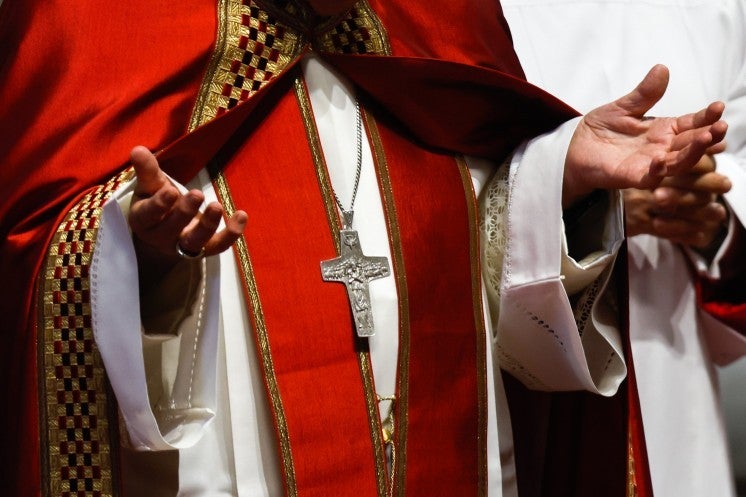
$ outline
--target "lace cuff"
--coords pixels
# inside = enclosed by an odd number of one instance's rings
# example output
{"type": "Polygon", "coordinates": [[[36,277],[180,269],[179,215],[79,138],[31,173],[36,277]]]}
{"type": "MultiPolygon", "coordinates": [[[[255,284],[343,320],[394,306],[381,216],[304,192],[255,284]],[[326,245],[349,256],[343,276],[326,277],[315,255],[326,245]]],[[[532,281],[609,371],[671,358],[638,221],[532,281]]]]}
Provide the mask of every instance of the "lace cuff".
{"type": "MultiPolygon", "coordinates": [[[[493,346],[501,366],[523,381],[529,387],[546,390],[569,390],[584,389],[606,395],[614,394],[626,374],[618,325],[618,315],[609,283],[616,251],[621,243],[621,224],[615,217],[608,232],[602,238],[607,241],[604,252],[590,261],[572,262],[571,269],[581,274],[580,284],[574,283],[575,302],[571,302],[563,271],[568,257],[562,231],[561,190],[562,160],[566,149],[561,134],[535,139],[546,141],[538,146],[520,148],[514,158],[499,169],[481,196],[483,274],[492,322],[498,324],[493,331],[493,346]],[[519,164],[528,158],[531,166],[520,168],[519,164]]],[[[610,209],[616,217],[620,211],[610,209]]]]}

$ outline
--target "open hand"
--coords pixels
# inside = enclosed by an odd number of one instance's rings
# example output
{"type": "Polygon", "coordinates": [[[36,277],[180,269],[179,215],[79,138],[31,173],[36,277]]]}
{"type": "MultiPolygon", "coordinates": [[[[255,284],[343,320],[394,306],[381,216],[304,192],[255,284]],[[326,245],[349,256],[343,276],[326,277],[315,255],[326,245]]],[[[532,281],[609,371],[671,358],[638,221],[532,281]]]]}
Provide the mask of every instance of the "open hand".
{"type": "Polygon", "coordinates": [[[630,93],[615,101],[595,109],[582,118],[571,141],[566,157],[563,190],[563,206],[567,207],[595,189],[621,189],[625,188],[654,189],[666,176],[682,174],[694,166],[705,153],[716,153],[723,150],[727,124],[720,120],[724,109],[723,102],[714,102],[697,112],[676,117],[650,118],[644,115],[663,95],[667,87],[669,74],[666,66],[656,65],[648,73],[639,85],[630,93]]]}
{"type": "Polygon", "coordinates": [[[131,150],[131,159],[138,181],[133,197],[129,217],[129,224],[134,235],[139,263],[146,259],[162,265],[175,264],[180,258],[179,250],[188,255],[215,255],[229,248],[242,234],[247,222],[247,214],[242,211],[237,211],[227,219],[223,230],[217,230],[224,213],[223,207],[217,202],[210,203],[200,212],[200,207],[204,200],[204,194],[198,190],[192,190],[182,195],[160,168],[156,157],[146,147],[138,146],[131,150]]]}

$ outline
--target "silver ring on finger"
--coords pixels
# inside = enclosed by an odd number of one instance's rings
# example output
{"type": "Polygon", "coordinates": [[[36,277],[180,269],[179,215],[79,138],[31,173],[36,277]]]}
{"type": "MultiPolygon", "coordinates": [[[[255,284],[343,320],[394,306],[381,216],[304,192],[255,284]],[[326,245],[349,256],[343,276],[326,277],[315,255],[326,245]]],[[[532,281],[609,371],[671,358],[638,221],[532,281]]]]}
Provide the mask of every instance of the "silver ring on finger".
{"type": "Polygon", "coordinates": [[[203,246],[197,253],[184,249],[181,245],[178,239],[175,245],[175,250],[178,256],[183,259],[192,260],[201,259],[205,254],[205,249],[203,246]]]}

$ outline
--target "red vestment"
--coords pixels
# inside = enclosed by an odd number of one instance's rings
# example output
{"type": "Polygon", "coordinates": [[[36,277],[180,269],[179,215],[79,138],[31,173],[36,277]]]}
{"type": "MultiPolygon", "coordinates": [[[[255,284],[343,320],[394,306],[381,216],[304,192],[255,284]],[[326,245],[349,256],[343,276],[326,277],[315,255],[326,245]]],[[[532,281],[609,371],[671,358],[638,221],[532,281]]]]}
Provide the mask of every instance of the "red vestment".
{"type": "MultiPolygon", "coordinates": [[[[90,188],[107,180],[127,164],[128,151],[137,143],[161,151],[163,168],[183,182],[206,164],[240,124],[261,122],[261,111],[272,105],[281,92],[284,72],[242,104],[234,106],[205,125],[190,132],[190,117],[216,44],[216,3],[209,1],[100,3],[19,1],[5,0],[0,9],[0,124],[2,205],[0,213],[0,272],[6,279],[0,299],[7,356],[2,364],[3,398],[12,399],[13,408],[0,410],[3,453],[0,479],[11,495],[39,495],[42,481],[39,416],[39,385],[44,381],[37,369],[39,332],[37,318],[43,307],[36,288],[46,247],[63,216],[90,188]]],[[[521,141],[550,129],[575,114],[570,108],[525,82],[497,2],[476,1],[467,9],[451,2],[396,2],[370,1],[389,37],[392,56],[327,54],[330,61],[415,138],[431,149],[502,159],[521,141]]]]}

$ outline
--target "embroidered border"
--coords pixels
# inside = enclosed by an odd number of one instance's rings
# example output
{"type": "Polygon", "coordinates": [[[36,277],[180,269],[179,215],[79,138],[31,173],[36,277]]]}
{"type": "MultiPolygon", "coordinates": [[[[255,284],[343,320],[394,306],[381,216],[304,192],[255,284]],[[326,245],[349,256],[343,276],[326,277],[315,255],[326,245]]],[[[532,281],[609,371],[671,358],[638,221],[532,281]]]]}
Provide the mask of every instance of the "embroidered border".
{"type": "MultiPolygon", "coordinates": [[[[281,21],[287,13],[292,16],[299,7],[294,1],[275,1],[265,10],[254,0],[219,0],[219,30],[215,53],[203,81],[190,123],[190,131],[235,107],[238,103],[247,100],[272,78],[282,72],[290,62],[301,54],[307,41],[295,25],[291,26],[281,21]]],[[[365,1],[360,1],[348,16],[336,25],[319,35],[317,45],[330,47],[333,52],[390,54],[388,39],[379,20],[365,1]]],[[[286,492],[291,496],[297,492],[287,433],[279,390],[269,381],[270,400],[278,417],[278,424],[282,458],[287,472],[285,476],[286,492]]],[[[220,199],[229,215],[235,210],[225,179],[220,172],[212,170],[211,175],[220,199]]],[[[261,318],[263,314],[258,300],[252,300],[262,356],[271,358],[268,342],[261,318]]],[[[240,238],[236,245],[238,256],[248,284],[254,285],[250,258],[244,240],[240,238]]],[[[265,366],[265,376],[271,379],[274,375],[271,359],[265,366]]],[[[385,472],[379,475],[385,489],[385,472]]]]}
{"type": "Polygon", "coordinates": [[[63,497],[101,497],[115,495],[112,470],[112,441],[116,440],[116,434],[110,431],[108,416],[113,410],[114,399],[108,397],[106,380],[102,361],[94,342],[91,320],[89,271],[92,252],[98,230],[100,213],[105,202],[121,183],[129,180],[132,174],[131,170],[127,170],[87,194],[68,214],[55,233],[48,251],[45,268],[40,282],[43,302],[43,335],[40,352],[44,417],[47,423],[42,425],[47,444],[45,456],[49,472],[48,495],[63,497]]]}
{"type": "Polygon", "coordinates": [[[469,217],[470,249],[474,319],[476,330],[476,345],[478,376],[477,386],[478,410],[478,449],[479,479],[477,491],[478,496],[483,497],[487,495],[488,462],[487,457],[487,415],[488,411],[487,374],[491,374],[487,369],[486,357],[487,351],[487,333],[484,320],[484,304],[482,298],[482,284],[480,260],[479,216],[476,196],[467,163],[463,157],[456,157],[456,161],[461,175],[469,217]]]}
{"type": "Polygon", "coordinates": [[[390,43],[385,29],[377,16],[365,0],[361,0],[355,4],[348,15],[339,22],[329,28],[322,28],[315,36],[314,47],[321,52],[328,52],[350,54],[364,54],[391,55],[390,43]]]}
{"type": "Polygon", "coordinates": [[[628,434],[627,447],[627,484],[626,489],[627,497],[638,497],[637,482],[635,467],[634,451],[632,441],[631,434],[628,434]]]}
{"type": "Polygon", "coordinates": [[[391,237],[392,257],[399,301],[400,326],[397,383],[398,398],[395,404],[395,418],[397,422],[393,443],[398,454],[394,463],[390,496],[403,496],[405,489],[409,399],[410,357],[410,323],[407,276],[404,267],[404,258],[396,209],[386,155],[376,122],[369,114],[365,113],[365,122],[374,162],[378,176],[388,228],[391,237]]]}
{"type": "MultiPolygon", "coordinates": [[[[297,14],[300,8],[293,2],[273,2],[273,8],[281,10],[276,14],[264,9],[253,0],[219,0],[219,25],[216,49],[202,84],[189,127],[190,131],[223,114],[241,102],[247,100],[266,83],[279,74],[297,57],[301,54],[307,41],[298,29],[281,21],[279,15],[283,18],[297,14]]],[[[389,55],[391,51],[387,34],[380,21],[366,1],[362,0],[356,4],[347,16],[334,25],[322,27],[315,35],[314,46],[320,51],[340,53],[389,55]]]]}
{"type": "Polygon", "coordinates": [[[251,0],[221,0],[218,8],[219,14],[218,38],[216,44],[216,49],[202,84],[190,124],[190,131],[224,113],[257,92],[262,86],[286,68],[291,61],[301,53],[303,43],[300,35],[294,30],[283,24],[251,0]]]}

